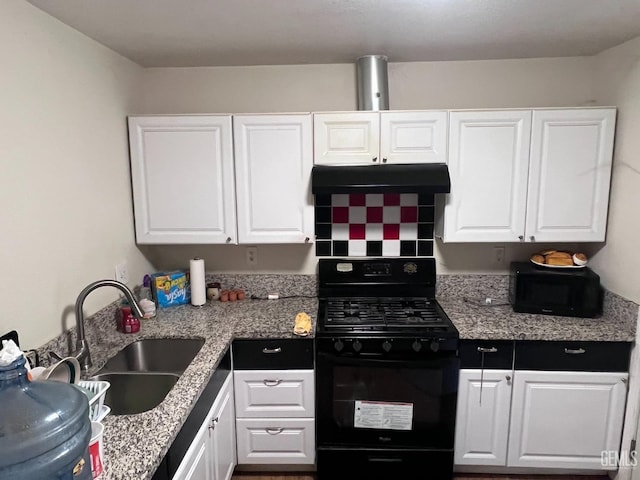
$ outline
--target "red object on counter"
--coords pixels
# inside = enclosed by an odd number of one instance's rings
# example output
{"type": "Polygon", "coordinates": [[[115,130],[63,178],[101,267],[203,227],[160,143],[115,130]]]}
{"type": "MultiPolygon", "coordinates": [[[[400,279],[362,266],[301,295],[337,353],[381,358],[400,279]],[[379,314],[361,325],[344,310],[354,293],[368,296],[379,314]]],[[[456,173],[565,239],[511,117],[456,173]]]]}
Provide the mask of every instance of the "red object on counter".
{"type": "Polygon", "coordinates": [[[121,315],[117,323],[117,328],[119,332],[126,333],[136,333],[140,331],[140,322],[131,312],[131,306],[121,306],[120,311],[121,315]]]}

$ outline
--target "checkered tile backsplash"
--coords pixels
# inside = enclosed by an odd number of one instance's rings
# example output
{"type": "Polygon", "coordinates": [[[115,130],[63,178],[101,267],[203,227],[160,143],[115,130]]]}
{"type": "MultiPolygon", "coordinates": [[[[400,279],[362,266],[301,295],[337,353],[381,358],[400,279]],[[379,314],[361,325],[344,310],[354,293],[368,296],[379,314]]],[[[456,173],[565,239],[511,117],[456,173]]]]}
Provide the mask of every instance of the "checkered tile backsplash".
{"type": "Polygon", "coordinates": [[[316,256],[380,256],[389,257],[412,256],[433,256],[434,204],[434,196],[418,194],[333,194],[333,195],[315,195],[315,216],[316,256]]]}

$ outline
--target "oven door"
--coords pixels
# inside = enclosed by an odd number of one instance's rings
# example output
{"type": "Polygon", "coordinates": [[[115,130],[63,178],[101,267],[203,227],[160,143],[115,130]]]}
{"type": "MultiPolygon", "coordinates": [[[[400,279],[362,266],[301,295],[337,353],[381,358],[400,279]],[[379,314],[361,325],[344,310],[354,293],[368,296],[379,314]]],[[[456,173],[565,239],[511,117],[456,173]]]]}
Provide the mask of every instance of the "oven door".
{"type": "Polygon", "coordinates": [[[383,355],[373,356],[344,355],[318,350],[316,361],[316,396],[317,436],[318,446],[351,447],[453,449],[458,384],[459,360],[455,352],[441,352],[415,359],[390,358],[383,355]]]}

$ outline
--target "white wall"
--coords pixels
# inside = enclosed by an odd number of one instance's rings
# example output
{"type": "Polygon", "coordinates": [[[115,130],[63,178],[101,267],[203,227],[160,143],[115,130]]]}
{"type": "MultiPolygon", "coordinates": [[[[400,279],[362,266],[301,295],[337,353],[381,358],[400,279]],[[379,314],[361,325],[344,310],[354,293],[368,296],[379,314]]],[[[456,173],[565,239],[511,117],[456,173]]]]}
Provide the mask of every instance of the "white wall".
{"type": "MultiPolygon", "coordinates": [[[[104,277],[113,278],[115,264],[123,260],[128,262],[132,285],[139,283],[150,266],[134,245],[125,115],[133,111],[141,68],[45,14],[23,0],[1,0],[0,5],[0,57],[2,61],[0,80],[0,203],[3,207],[0,216],[0,263],[4,272],[0,334],[16,328],[24,348],[35,348],[75,324],[71,309],[79,292],[89,283],[104,277]]],[[[115,289],[101,289],[88,296],[85,312],[89,315],[118,297],[115,289]]]]}
{"type": "Polygon", "coordinates": [[[639,304],[640,301],[640,210],[640,37],[595,56],[596,91],[599,102],[618,106],[617,126],[606,245],[593,258],[592,265],[600,274],[603,282],[609,289],[639,304]]]}
{"type": "MultiPolygon", "coordinates": [[[[140,112],[146,114],[272,112],[345,110],[356,110],[356,82],[354,65],[318,65],[198,68],[147,68],[143,75],[140,112]]],[[[534,107],[551,106],[555,107],[589,105],[595,102],[593,90],[593,58],[589,57],[481,61],[389,63],[390,105],[392,109],[534,107]]],[[[207,270],[226,272],[252,271],[245,264],[244,247],[243,246],[146,247],[142,250],[158,268],[186,268],[189,258],[199,256],[205,259],[207,270]]],[[[493,245],[438,245],[435,252],[439,273],[499,271],[505,272],[509,260],[525,258],[542,246],[507,245],[504,266],[496,266],[491,263],[493,245]]],[[[317,262],[313,248],[308,246],[259,246],[258,272],[314,272],[317,262]]]]}

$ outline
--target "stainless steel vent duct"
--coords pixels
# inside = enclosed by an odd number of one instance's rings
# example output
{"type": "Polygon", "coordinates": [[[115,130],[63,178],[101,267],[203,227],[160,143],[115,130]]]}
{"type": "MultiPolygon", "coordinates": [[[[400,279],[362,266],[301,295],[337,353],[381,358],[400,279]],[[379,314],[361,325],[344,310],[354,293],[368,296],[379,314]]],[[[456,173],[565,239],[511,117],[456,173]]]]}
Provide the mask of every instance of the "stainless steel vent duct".
{"type": "Polygon", "coordinates": [[[387,57],[380,55],[367,55],[358,58],[356,66],[358,101],[358,110],[389,110],[388,76],[387,69],[387,57]]]}

